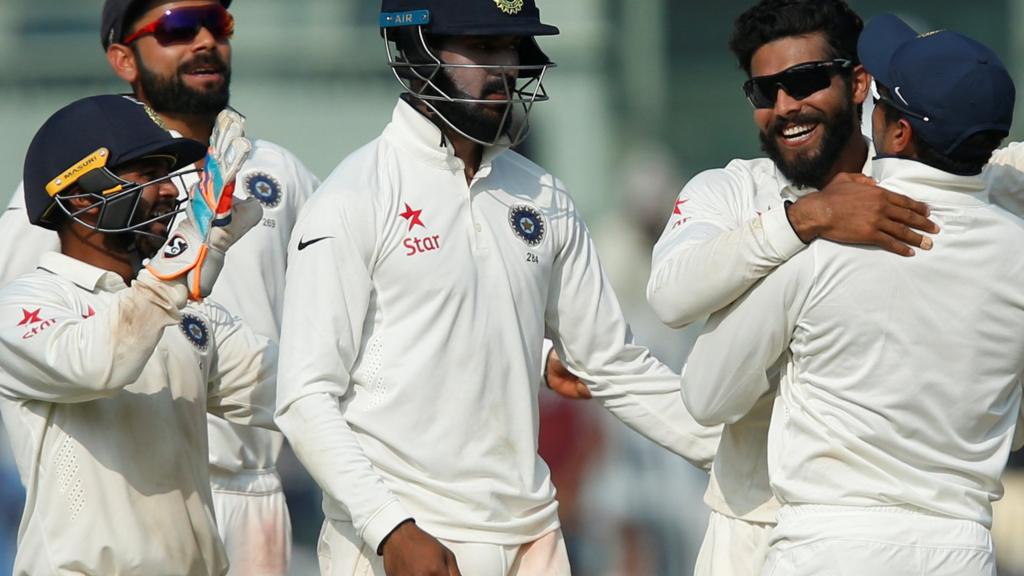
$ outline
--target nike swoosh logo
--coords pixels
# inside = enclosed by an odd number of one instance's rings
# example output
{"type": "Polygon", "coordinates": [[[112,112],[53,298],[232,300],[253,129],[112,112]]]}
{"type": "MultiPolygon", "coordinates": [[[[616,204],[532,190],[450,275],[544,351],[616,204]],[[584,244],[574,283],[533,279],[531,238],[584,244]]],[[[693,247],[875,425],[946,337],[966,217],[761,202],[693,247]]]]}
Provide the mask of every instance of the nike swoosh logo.
{"type": "Polygon", "coordinates": [[[300,238],[298,245],[298,250],[300,251],[311,245],[326,239],[335,237],[331,236],[325,236],[323,237],[315,238],[309,241],[305,241],[300,238]]]}

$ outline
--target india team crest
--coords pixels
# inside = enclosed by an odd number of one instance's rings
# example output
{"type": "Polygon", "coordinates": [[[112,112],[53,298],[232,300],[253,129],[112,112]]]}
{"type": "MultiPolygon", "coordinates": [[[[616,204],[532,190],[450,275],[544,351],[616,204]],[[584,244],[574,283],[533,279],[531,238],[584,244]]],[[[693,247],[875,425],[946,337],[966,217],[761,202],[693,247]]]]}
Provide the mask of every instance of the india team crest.
{"type": "Polygon", "coordinates": [[[524,205],[515,205],[510,209],[509,216],[509,222],[515,234],[529,246],[537,246],[542,242],[545,232],[545,223],[543,218],[539,211],[532,206],[524,205]]]}
{"type": "Polygon", "coordinates": [[[524,0],[495,0],[496,5],[505,13],[511,15],[517,15],[523,8],[524,0]]]}
{"type": "Polygon", "coordinates": [[[207,348],[209,340],[209,331],[205,322],[199,317],[193,314],[186,313],[182,315],[179,327],[188,340],[201,352],[205,352],[207,348]]]}
{"type": "Polygon", "coordinates": [[[281,198],[281,187],[278,181],[272,176],[263,172],[254,172],[246,176],[245,181],[245,187],[250,196],[254,198],[268,208],[273,208],[279,205],[281,198]]]}

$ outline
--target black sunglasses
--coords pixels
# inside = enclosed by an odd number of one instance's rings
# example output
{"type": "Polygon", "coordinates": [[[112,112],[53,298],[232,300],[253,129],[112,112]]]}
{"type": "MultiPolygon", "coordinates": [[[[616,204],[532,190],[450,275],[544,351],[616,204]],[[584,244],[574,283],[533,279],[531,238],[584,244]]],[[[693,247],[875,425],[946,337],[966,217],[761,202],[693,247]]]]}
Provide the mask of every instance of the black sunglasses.
{"type": "Polygon", "coordinates": [[[808,62],[796,65],[776,74],[750,78],[743,85],[744,92],[751,105],[757,109],[771,108],[775,105],[779,88],[783,90],[791,97],[797,100],[801,100],[831,85],[831,78],[834,73],[845,72],[853,69],[853,61],[846,59],[834,59],[827,61],[808,62]]]}

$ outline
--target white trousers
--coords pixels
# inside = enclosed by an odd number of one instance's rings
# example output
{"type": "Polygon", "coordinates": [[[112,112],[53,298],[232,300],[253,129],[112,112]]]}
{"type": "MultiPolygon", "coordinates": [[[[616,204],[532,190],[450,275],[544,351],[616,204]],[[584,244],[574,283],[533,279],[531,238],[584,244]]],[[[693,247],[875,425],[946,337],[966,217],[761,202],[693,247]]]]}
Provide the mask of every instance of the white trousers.
{"type": "Polygon", "coordinates": [[[229,476],[219,475],[211,479],[214,510],[219,532],[224,544],[230,564],[228,576],[283,576],[287,574],[291,551],[291,525],[280,479],[275,470],[265,471],[245,472],[229,476]]]}
{"type": "Polygon", "coordinates": [[[773,524],[750,522],[734,518],[712,511],[709,517],[707,530],[699,552],[694,570],[694,576],[760,576],[767,555],[769,538],[773,524]]]}
{"type": "Polygon", "coordinates": [[[847,507],[802,505],[798,506],[784,506],[779,513],[779,522],[771,536],[771,544],[763,576],[997,576],[991,536],[987,528],[976,522],[943,517],[899,507],[847,507]]]}
{"type": "MultiPolygon", "coordinates": [[[[504,545],[459,542],[437,539],[452,551],[462,576],[570,576],[570,569],[565,543],[560,530],[555,530],[532,542],[521,545],[504,545]]],[[[318,552],[321,576],[385,576],[382,558],[356,535],[353,525],[349,522],[325,520],[318,543],[318,552]]]]}

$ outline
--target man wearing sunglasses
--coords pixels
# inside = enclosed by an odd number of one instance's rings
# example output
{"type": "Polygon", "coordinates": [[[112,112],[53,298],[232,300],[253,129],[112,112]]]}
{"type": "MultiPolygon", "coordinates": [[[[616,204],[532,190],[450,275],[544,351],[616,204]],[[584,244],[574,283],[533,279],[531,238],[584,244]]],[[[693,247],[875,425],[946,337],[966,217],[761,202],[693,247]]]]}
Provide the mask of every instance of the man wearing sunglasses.
{"type": "MultiPolygon", "coordinates": [[[[173,136],[155,122],[155,115],[143,104],[128,96],[104,95],[78,100],[52,115],[37,132],[25,156],[24,185],[27,219],[59,236],[60,250],[42,255],[38,267],[0,289],[0,409],[27,496],[19,530],[14,574],[225,574],[228,564],[214,519],[206,454],[206,414],[211,411],[240,424],[272,425],[276,353],[273,342],[257,334],[220,306],[195,300],[207,296],[220,271],[225,251],[260,220],[261,206],[252,198],[230,206],[230,221],[199,233],[210,220],[200,218],[190,202],[189,215],[171,232],[179,203],[173,173],[202,159],[218,167],[224,184],[232,182],[251,145],[241,133],[241,117],[227,110],[209,145],[173,136]]],[[[196,199],[219,198],[217,185],[196,199]]]]}
{"type": "Polygon", "coordinates": [[[637,431],[701,466],[716,448],[718,429],[696,426],[682,405],[676,376],[633,341],[585,226],[563,185],[547,171],[508,148],[526,137],[529,107],[547,98],[541,81],[552,64],[534,37],[557,34],[559,29],[542,23],[534,0],[384,0],[380,22],[390,65],[404,91],[382,136],[344,160],[309,203],[294,231],[289,260],[277,420],[298,456],[323,489],[326,520],[319,545],[322,574],[334,576],[372,575],[565,576],[570,571],[549,470],[537,453],[538,378],[545,334],[605,408],[637,431]]]}
{"type": "MultiPolygon", "coordinates": [[[[925,203],[875,186],[862,172],[870,172],[873,152],[860,134],[860,106],[869,93],[870,78],[861,66],[855,48],[863,22],[841,0],[762,1],[738,17],[731,45],[743,69],[752,77],[744,85],[768,159],[735,160],[725,168],[696,175],[683,189],[661,239],[656,246],[647,298],[662,320],[674,327],[685,326],[725,307],[817,238],[852,244],[874,245],[901,255],[913,255],[910,245],[928,249],[933,241],[911,229],[936,232],[925,203]]],[[[742,418],[726,426],[705,499],[712,509],[708,530],[698,560],[696,574],[760,575],[778,505],[769,489],[767,471],[767,433],[774,394],[768,394],[742,418]]],[[[1010,166],[1020,154],[1012,146],[994,155],[985,177],[997,184],[992,197],[1016,213],[1021,213],[1022,173],[1010,166]]]]}
{"type": "Polygon", "coordinates": [[[996,574],[991,535],[991,503],[1001,496],[1000,476],[1012,446],[1021,447],[1021,375],[1024,370],[1024,255],[1024,221],[989,203],[993,191],[1001,184],[990,175],[1003,169],[985,166],[1011,127],[1016,94],[1013,82],[997,55],[980,43],[949,30],[919,34],[893,15],[873,18],[859,39],[858,54],[878,86],[872,129],[877,154],[871,171],[880,185],[927,203],[942,229],[929,252],[908,260],[865,247],[818,241],[783,264],[728,309],[712,316],[696,344],[682,384],[687,404],[703,422],[736,422],[773,387],[766,374],[785,352],[783,374],[771,418],[768,453],[771,487],[782,504],[764,573],[788,576],[827,574],[914,574],[977,576],[996,574]]]}
{"type": "MultiPolygon", "coordinates": [[[[231,70],[231,40],[234,30],[234,18],[227,10],[231,0],[108,0],[103,4],[100,37],[113,72],[130,85],[135,96],[150,106],[164,126],[184,136],[207,142],[217,114],[228,105],[231,70]]],[[[217,518],[234,573],[280,575],[286,573],[291,544],[290,521],[275,464],[284,438],[277,432],[234,425],[210,415],[210,473],[217,518]]],[[[254,140],[254,151],[237,178],[236,196],[258,199],[265,211],[263,221],[235,247],[212,297],[243,318],[262,335],[277,342],[280,326],[287,241],[301,206],[319,182],[289,151],[264,140],[254,140]]],[[[0,252],[0,281],[6,281],[37,266],[39,255],[48,250],[59,250],[59,241],[53,233],[33,230],[26,217],[19,193],[0,221],[0,235],[22,248],[0,252]]],[[[196,177],[185,176],[186,187],[196,177]]]]}

